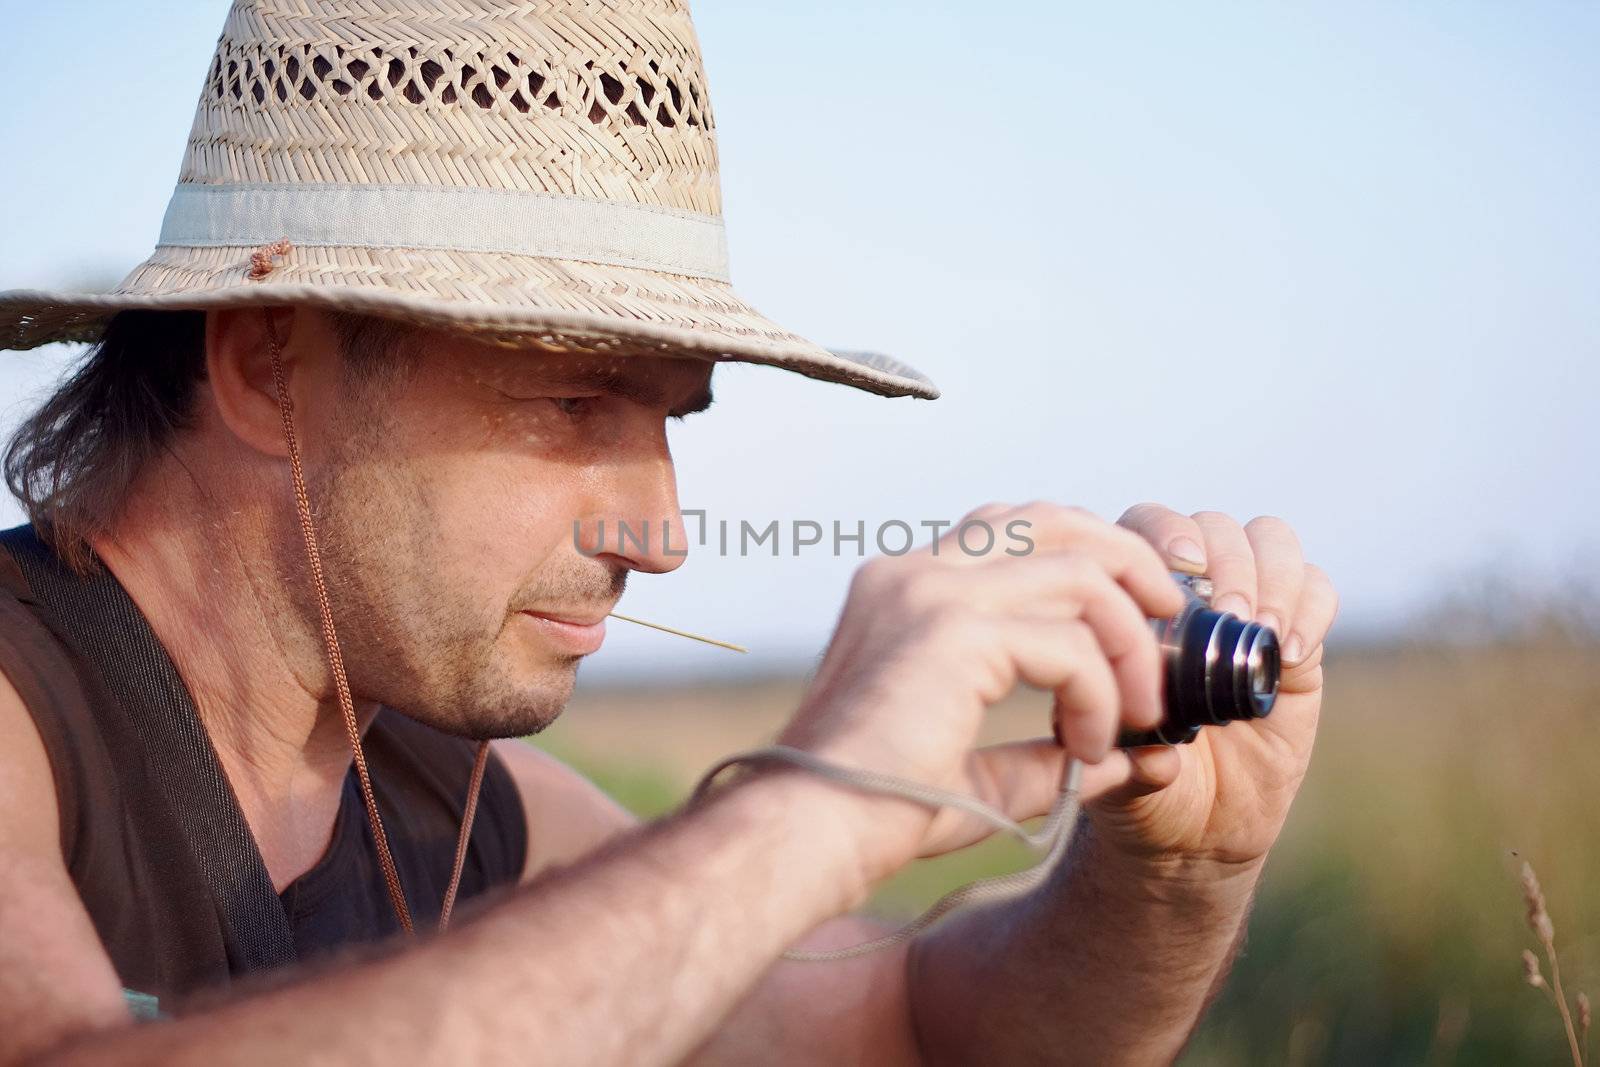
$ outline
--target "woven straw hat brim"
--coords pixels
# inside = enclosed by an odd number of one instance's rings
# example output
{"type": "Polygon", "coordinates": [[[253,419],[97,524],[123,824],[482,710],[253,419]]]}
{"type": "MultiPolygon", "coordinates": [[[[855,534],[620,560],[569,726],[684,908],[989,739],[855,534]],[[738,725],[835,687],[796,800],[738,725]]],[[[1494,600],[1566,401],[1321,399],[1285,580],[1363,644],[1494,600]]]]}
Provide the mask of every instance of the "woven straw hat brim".
{"type": "Polygon", "coordinates": [[[129,309],[182,310],[297,304],[345,310],[461,332],[489,342],[548,350],[679,356],[770,365],[887,396],[939,397],[933,382],[910,366],[876,353],[828,350],[780,327],[741,299],[726,282],[612,265],[462,251],[320,247],[296,247],[261,281],[248,278],[253,247],[161,248],[111,293],[14,290],[0,293],[0,348],[26,349],[57,341],[94,342],[114,313],[129,309]]]}
{"type": "Polygon", "coordinates": [[[348,310],[466,332],[529,349],[679,356],[769,364],[884,395],[935,398],[939,392],[922,373],[882,355],[827,350],[767,320],[731,289],[719,186],[715,121],[686,0],[504,2],[496,0],[233,0],[205,80],[177,181],[154,253],[111,293],[0,292],[0,348],[28,348],[54,341],[95,341],[116,312],[131,309],[207,309],[293,303],[348,310]]]}

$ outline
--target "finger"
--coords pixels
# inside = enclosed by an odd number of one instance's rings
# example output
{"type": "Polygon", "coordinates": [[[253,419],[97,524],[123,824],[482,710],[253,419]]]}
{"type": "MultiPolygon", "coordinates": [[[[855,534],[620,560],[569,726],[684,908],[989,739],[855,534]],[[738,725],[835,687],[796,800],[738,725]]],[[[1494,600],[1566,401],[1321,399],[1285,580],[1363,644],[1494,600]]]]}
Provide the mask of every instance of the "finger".
{"type": "Polygon", "coordinates": [[[1204,546],[1204,537],[1199,525],[1191,518],[1158,504],[1144,503],[1128,509],[1118,520],[1119,525],[1139,535],[1155,548],[1169,569],[1192,574],[1205,574],[1208,563],[1204,546]]]}
{"type": "Polygon", "coordinates": [[[984,571],[963,575],[968,581],[980,576],[982,592],[966,595],[969,602],[979,597],[993,597],[979,602],[983,607],[1025,618],[1081,619],[1091,629],[1100,653],[1109,663],[1122,699],[1122,713],[1135,728],[1151,728],[1161,720],[1161,652],[1146,615],[1123,588],[1091,559],[1057,554],[1023,561],[996,562],[984,571]]]}
{"type": "Polygon", "coordinates": [[[1244,530],[1254,556],[1257,578],[1256,620],[1273,630],[1280,640],[1286,639],[1298,605],[1305,574],[1305,568],[1300,541],[1290,526],[1282,520],[1274,517],[1257,517],[1245,525],[1244,530]]]}
{"type": "MultiPolygon", "coordinates": [[[[971,755],[971,772],[974,795],[1019,822],[1047,814],[1059,795],[1068,754],[1051,738],[1038,738],[998,744],[977,749],[971,755]]],[[[1092,800],[1125,783],[1129,778],[1131,762],[1120,750],[1098,764],[1085,765],[1079,793],[1085,801],[1092,800]]]]}
{"type": "Polygon", "coordinates": [[[946,532],[934,539],[924,551],[930,556],[958,564],[978,562],[1005,555],[1009,551],[1012,556],[1031,554],[1025,540],[1015,537],[1008,527],[1008,520],[1019,511],[1016,505],[999,502],[991,502],[972,509],[951,525],[946,532]]]}
{"type": "Polygon", "coordinates": [[[989,521],[1001,521],[1011,537],[1025,537],[1033,546],[1027,554],[1061,552],[1091,554],[1118,583],[1124,586],[1150,618],[1166,618],[1182,608],[1183,596],[1169,576],[1167,564],[1144,539],[1083,509],[1036,502],[1013,510],[989,521]]]}
{"type": "Polygon", "coordinates": [[[1290,629],[1282,644],[1282,653],[1285,664],[1292,667],[1308,662],[1323,643],[1337,615],[1339,604],[1338,594],[1326,573],[1314,564],[1306,564],[1303,569],[1303,581],[1290,629]]]}
{"type": "Polygon", "coordinates": [[[1005,623],[1009,630],[1007,645],[1012,648],[1019,676],[1030,685],[1053,692],[1052,724],[1062,747],[1088,762],[1099,762],[1112,748],[1123,702],[1113,670],[1090,627],[1081,621],[1067,621],[1045,624],[1035,620],[1020,619],[1005,623]]]}
{"type": "MultiPolygon", "coordinates": [[[[1059,796],[1067,754],[1051,739],[1031,739],[980,748],[970,753],[967,764],[970,793],[1019,823],[1048,813],[1059,796]]],[[[964,848],[993,834],[994,827],[968,814],[946,808],[934,825],[947,824],[932,833],[921,855],[927,858],[964,848]]],[[[1098,764],[1084,766],[1079,795],[1087,802],[1121,786],[1127,779],[1130,765],[1126,756],[1118,751],[1098,764]]]]}
{"type": "Polygon", "coordinates": [[[1127,751],[1129,766],[1125,781],[1109,786],[1097,799],[1107,804],[1126,804],[1138,798],[1158,791],[1175,783],[1182,772],[1184,756],[1178,746],[1152,746],[1127,751]]]}
{"type": "Polygon", "coordinates": [[[1131,752],[1129,780],[1124,789],[1129,795],[1141,795],[1164,788],[1176,781],[1182,768],[1182,755],[1177,746],[1166,746],[1141,749],[1131,752]]]}
{"type": "Polygon", "coordinates": [[[1212,607],[1216,610],[1230,612],[1243,619],[1253,619],[1257,600],[1257,574],[1253,551],[1243,528],[1229,516],[1218,512],[1206,511],[1192,516],[1203,536],[1208,565],[1207,574],[1213,585],[1212,607]]]}

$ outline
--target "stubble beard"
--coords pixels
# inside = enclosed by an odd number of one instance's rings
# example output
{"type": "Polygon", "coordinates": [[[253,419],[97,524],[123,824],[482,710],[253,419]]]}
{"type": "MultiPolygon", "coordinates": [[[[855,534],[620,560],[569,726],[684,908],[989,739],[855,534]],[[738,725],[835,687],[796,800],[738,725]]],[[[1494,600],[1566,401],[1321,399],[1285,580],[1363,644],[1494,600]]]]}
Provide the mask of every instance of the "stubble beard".
{"type": "MultiPolygon", "coordinates": [[[[448,536],[451,517],[437,514],[416,475],[403,462],[374,459],[384,454],[358,435],[345,442],[308,483],[327,589],[351,690],[357,699],[373,700],[444,732],[475,739],[524,736],[540,732],[557,719],[572,694],[580,656],[552,656],[532,674],[514,669],[500,640],[515,617],[508,604],[490,612],[477,611],[441,577],[445,570],[434,563],[440,539],[448,536]]],[[[297,524],[286,531],[278,568],[302,619],[316,628],[318,608],[297,524]]]]}

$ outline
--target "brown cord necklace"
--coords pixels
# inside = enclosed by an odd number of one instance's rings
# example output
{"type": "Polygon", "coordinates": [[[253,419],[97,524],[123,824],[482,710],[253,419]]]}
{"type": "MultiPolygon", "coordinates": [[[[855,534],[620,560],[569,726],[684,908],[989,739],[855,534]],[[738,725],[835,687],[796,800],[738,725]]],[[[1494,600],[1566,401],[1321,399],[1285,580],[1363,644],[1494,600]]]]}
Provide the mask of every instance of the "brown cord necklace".
{"type": "MultiPolygon", "coordinates": [[[[280,348],[269,312],[264,312],[274,383],[289,459],[295,503],[317,601],[326,656],[334,679],[339,704],[382,874],[399,924],[408,935],[414,932],[412,919],[374,795],[335,627],[307,492],[293,418],[293,407],[285,385],[280,348]]],[[[469,785],[449,883],[442,906],[438,929],[446,930],[458,891],[489,750],[489,740],[483,740],[478,747],[469,785]]]]}
{"type": "MultiPolygon", "coordinates": [[[[275,393],[282,420],[296,508],[317,601],[325,652],[334,680],[338,700],[380,866],[397,921],[408,935],[414,932],[413,922],[376,802],[342,658],[325,581],[293,418],[293,406],[286,389],[280,347],[270,312],[264,311],[275,393]]],[[[456,900],[489,753],[489,740],[483,740],[477,748],[448,886],[442,904],[438,930],[447,930],[456,900]]],[[[290,252],[289,242],[283,241],[259,250],[252,258],[252,279],[265,278],[274,268],[274,259],[290,252]]],[[[612,612],[618,619],[741,652],[748,651],[744,647],[612,612]]]]}

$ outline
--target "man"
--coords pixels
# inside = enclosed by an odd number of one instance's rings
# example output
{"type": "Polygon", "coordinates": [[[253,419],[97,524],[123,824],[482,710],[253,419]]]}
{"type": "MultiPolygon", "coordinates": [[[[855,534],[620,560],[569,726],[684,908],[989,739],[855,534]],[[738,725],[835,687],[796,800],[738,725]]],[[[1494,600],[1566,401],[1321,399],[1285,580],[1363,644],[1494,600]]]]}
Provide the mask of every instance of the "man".
{"type": "Polygon", "coordinates": [[[959,913],[905,945],[840,963],[780,962],[785,949],[839,947],[881,932],[848,912],[906,861],[971,844],[984,830],[958,813],[853,790],[796,768],[760,767],[671,818],[641,827],[576,773],[517,740],[556,718],[630,571],[670,572],[684,543],[665,423],[708,406],[715,360],[766,362],[890,395],[937,396],[928,380],[891,359],[823,351],[762,318],[727,287],[717,202],[713,119],[686,10],[675,0],[608,5],[240,0],[228,15],[158,250],[111,295],[0,294],[0,334],[11,348],[75,338],[100,345],[12,443],[6,473],[34,523],[2,538],[0,618],[0,1061],[285,1059],[589,1063],[1146,1063],[1174,1057],[1224,973],[1264,860],[1305,769],[1321,698],[1321,649],[1336,599],[1284,523],[1137,507],[1115,526],[1068,507],[987,505],[969,516],[999,529],[1025,522],[1033,552],[970,557],[951,540],[861,567],[825,658],[781,740],[834,764],[975,795],[1020,820],[1047,810],[1069,755],[1086,761],[1090,810],[1068,866],[1022,899],[959,913]],[[1169,569],[1209,573],[1219,604],[1284,634],[1284,692],[1271,719],[1207,732],[1183,749],[1112,750],[1117,730],[1160,720],[1158,653],[1147,621],[1181,606],[1169,569]],[[982,712],[1021,682],[1054,691],[1058,739],[973,750],[982,712]],[[573,541],[602,520],[667,524],[668,538],[573,541]],[[404,939],[443,924],[458,893],[472,912],[443,933],[404,939]]]}

